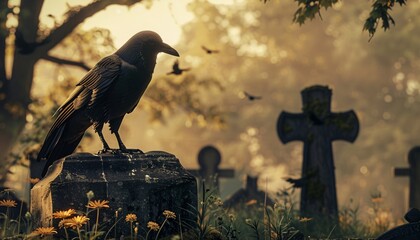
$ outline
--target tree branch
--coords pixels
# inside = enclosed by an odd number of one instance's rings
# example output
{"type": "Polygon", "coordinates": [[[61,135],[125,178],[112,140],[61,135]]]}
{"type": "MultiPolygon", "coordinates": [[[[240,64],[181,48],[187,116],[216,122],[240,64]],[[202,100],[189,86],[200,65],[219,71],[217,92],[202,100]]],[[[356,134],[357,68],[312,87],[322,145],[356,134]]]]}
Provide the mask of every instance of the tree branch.
{"type": "Polygon", "coordinates": [[[99,11],[109,6],[114,4],[130,6],[134,4],[143,1],[141,0],[97,0],[85,6],[78,11],[69,16],[67,20],[61,25],[51,32],[51,34],[47,37],[49,42],[44,45],[37,48],[37,51],[42,55],[46,55],[48,51],[55,47],[58,44],[66,37],[80,24],[86,19],[90,17],[99,11]]]}
{"type": "Polygon", "coordinates": [[[84,63],[85,62],[80,61],[76,61],[65,59],[60,58],[49,55],[47,55],[40,58],[48,61],[53,62],[60,65],[67,65],[79,67],[87,71],[89,71],[91,68],[84,63]]]}

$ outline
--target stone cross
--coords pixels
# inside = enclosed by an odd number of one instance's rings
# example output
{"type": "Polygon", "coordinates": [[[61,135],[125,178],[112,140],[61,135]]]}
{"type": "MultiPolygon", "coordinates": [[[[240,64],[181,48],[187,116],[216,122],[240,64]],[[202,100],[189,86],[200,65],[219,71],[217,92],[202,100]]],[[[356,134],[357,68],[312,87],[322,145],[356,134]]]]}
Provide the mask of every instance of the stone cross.
{"type": "MultiPolygon", "coordinates": [[[[191,174],[200,179],[203,180],[207,189],[214,189],[219,195],[219,178],[233,178],[235,173],[233,169],[218,169],[221,162],[221,155],[218,149],[210,145],[204,147],[199,151],[198,156],[198,161],[200,168],[197,170],[188,170],[191,174]]],[[[199,184],[200,188],[203,185],[199,184]]]]}
{"type": "Polygon", "coordinates": [[[293,183],[295,187],[301,188],[301,193],[300,210],[302,216],[327,216],[337,220],[338,213],[335,178],[335,168],[333,160],[332,141],[337,140],[343,140],[351,142],[355,141],[359,130],[359,123],[356,114],[352,111],[334,113],[330,110],[332,90],[325,86],[316,85],[304,89],[301,93],[303,106],[303,113],[296,113],[282,112],[279,117],[277,124],[277,130],[280,140],[284,143],[296,140],[303,141],[303,162],[301,179],[289,179],[289,182],[293,183]]]}
{"type": "Polygon", "coordinates": [[[416,146],[410,150],[408,155],[409,167],[407,168],[394,168],[394,175],[398,177],[404,176],[408,176],[410,182],[409,189],[410,187],[409,196],[409,207],[414,208],[420,209],[420,146],[416,146]]]}

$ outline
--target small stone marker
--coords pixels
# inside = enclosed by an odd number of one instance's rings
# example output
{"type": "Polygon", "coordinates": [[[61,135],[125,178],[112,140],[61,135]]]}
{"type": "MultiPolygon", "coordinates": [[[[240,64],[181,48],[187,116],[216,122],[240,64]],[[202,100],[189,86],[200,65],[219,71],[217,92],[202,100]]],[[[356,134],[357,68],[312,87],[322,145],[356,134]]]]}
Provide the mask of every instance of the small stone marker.
{"type": "Polygon", "coordinates": [[[236,208],[240,209],[246,206],[255,206],[259,207],[263,206],[266,201],[267,206],[274,206],[274,201],[263,191],[259,190],[257,185],[258,177],[253,177],[248,175],[246,178],[246,183],[245,187],[239,190],[226,200],[224,202],[224,206],[228,208],[236,208]]]}
{"type": "MultiPolygon", "coordinates": [[[[123,220],[128,213],[135,213],[138,217],[139,229],[145,229],[149,220],[161,224],[165,218],[162,214],[165,209],[176,213],[176,220],[168,221],[169,225],[165,225],[160,233],[159,238],[173,234],[179,234],[179,220],[189,222],[181,226],[186,229],[188,225],[196,221],[194,206],[197,206],[197,186],[195,178],[182,167],[179,161],[173,154],[156,151],[146,153],[136,152],[117,154],[108,153],[96,155],[85,153],[72,154],[51,166],[45,178],[36,184],[32,190],[31,211],[37,221],[34,226],[57,226],[58,221],[52,218],[52,213],[58,211],[71,208],[85,212],[88,199],[86,193],[91,191],[95,194],[93,200],[109,200],[109,208],[104,208],[100,210],[101,215],[99,221],[105,229],[110,229],[115,222],[115,213],[119,208],[123,209],[118,215],[123,218],[116,226],[117,237],[122,235],[130,237],[130,226],[123,220]]],[[[93,212],[90,216],[92,227],[96,218],[93,212]]],[[[156,232],[152,232],[150,238],[154,239],[156,232]]]]}
{"type": "MultiPolygon", "coordinates": [[[[234,169],[218,169],[221,162],[221,155],[218,149],[209,145],[204,147],[199,151],[198,156],[198,161],[200,168],[199,170],[188,170],[191,174],[205,182],[205,187],[208,189],[213,189],[219,193],[219,178],[233,178],[235,173],[234,169]]],[[[201,187],[201,183],[199,186],[201,187]]]]}
{"type": "Polygon", "coordinates": [[[409,186],[409,207],[414,208],[420,209],[420,146],[416,146],[410,150],[408,155],[409,167],[407,168],[394,168],[394,175],[398,177],[408,176],[410,181],[409,186]]]}
{"type": "Polygon", "coordinates": [[[301,188],[301,193],[300,210],[302,216],[328,216],[338,220],[338,213],[334,166],[332,147],[332,141],[337,140],[343,140],[351,142],[355,141],[358,134],[359,124],[357,117],[354,111],[331,113],[331,100],[332,90],[325,86],[316,85],[305,89],[301,92],[303,107],[303,113],[296,113],[282,112],[279,117],[277,124],[277,131],[280,139],[284,144],[295,140],[304,141],[302,175],[301,179],[291,179],[290,182],[301,188]]]}
{"type": "Polygon", "coordinates": [[[408,223],[394,228],[388,231],[377,238],[375,239],[378,240],[419,240],[420,238],[420,211],[415,208],[411,208],[406,214],[404,218],[408,221],[408,223]]]}

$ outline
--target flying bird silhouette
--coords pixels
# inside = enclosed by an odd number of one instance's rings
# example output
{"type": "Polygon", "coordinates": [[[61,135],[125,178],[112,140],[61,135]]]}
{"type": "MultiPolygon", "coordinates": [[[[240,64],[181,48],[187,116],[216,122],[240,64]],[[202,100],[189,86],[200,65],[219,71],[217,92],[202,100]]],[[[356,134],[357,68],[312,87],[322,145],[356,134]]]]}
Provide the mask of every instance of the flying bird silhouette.
{"type": "Polygon", "coordinates": [[[208,48],[204,46],[202,46],[202,49],[208,54],[212,54],[219,53],[219,50],[213,50],[208,48]]]}
{"type": "Polygon", "coordinates": [[[247,96],[247,99],[251,101],[258,100],[262,99],[262,98],[261,96],[257,96],[253,95],[250,94],[245,91],[243,92],[245,96],[246,98],[247,96]]]}
{"type": "Polygon", "coordinates": [[[150,31],[143,31],[136,34],[131,38],[119,49],[113,54],[102,59],[83,77],[69,97],[59,108],[55,114],[56,118],[48,133],[36,160],[47,159],[42,175],[46,174],[49,166],[55,161],[72,153],[80,142],[86,131],[92,124],[103,145],[103,151],[111,150],[102,133],[103,125],[109,123],[110,131],[116,136],[120,150],[126,150],[118,131],[125,115],[133,111],[151,80],[156,62],[157,54],[161,52],[175,56],[179,56],[178,52],[163,41],[157,33],[150,31]]]}
{"type": "Polygon", "coordinates": [[[188,71],[191,69],[189,68],[185,68],[181,69],[179,66],[179,62],[180,61],[176,60],[173,65],[172,68],[173,70],[172,71],[167,73],[167,75],[171,75],[172,74],[177,75],[181,75],[184,71],[188,71]]]}

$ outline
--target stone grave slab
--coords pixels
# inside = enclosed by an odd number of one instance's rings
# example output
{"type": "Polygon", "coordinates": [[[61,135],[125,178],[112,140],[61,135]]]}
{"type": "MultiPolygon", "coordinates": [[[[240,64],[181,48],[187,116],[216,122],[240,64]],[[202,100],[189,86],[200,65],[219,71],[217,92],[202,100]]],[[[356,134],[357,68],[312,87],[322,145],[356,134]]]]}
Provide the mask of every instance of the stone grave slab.
{"type": "MultiPolygon", "coordinates": [[[[86,193],[90,191],[94,192],[94,200],[109,200],[109,208],[101,209],[100,222],[107,223],[102,227],[109,228],[115,221],[115,212],[121,209],[120,216],[124,217],[129,213],[137,214],[139,226],[145,228],[149,220],[159,223],[164,221],[163,210],[171,210],[183,221],[187,221],[191,226],[191,221],[196,221],[196,216],[192,213],[197,205],[197,186],[195,178],[185,170],[175,156],[166,152],[156,151],[144,153],[134,151],[129,153],[119,154],[111,154],[107,153],[96,155],[88,153],[76,153],[58,161],[51,166],[45,178],[36,184],[32,190],[31,211],[37,221],[34,226],[57,226],[58,220],[52,219],[52,213],[61,210],[73,209],[85,211],[88,199],[86,193]]],[[[130,226],[122,219],[116,228],[117,236],[130,236],[130,226]]],[[[175,222],[165,226],[159,236],[179,233],[179,224],[175,222]]],[[[96,218],[92,214],[91,219],[96,218]]]]}

